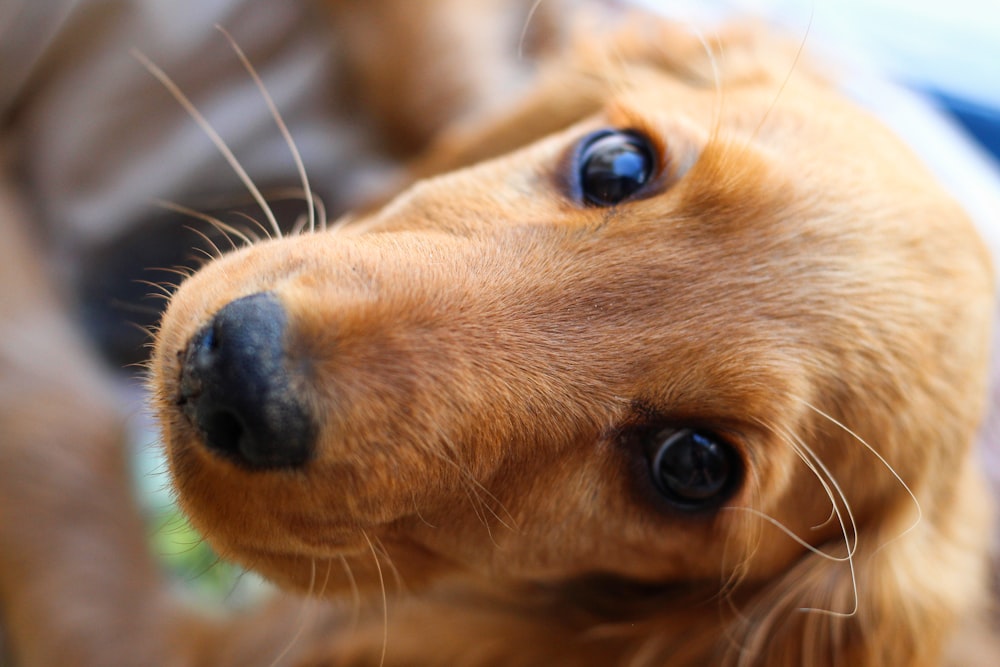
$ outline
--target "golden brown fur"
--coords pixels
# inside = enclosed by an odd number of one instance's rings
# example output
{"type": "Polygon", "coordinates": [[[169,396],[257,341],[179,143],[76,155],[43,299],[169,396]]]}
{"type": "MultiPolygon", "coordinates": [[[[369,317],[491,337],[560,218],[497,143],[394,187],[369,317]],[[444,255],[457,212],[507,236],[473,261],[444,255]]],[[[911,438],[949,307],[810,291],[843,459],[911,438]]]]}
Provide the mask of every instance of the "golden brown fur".
{"type": "MultiPolygon", "coordinates": [[[[993,277],[986,252],[962,212],[892,135],[758,30],[733,30],[707,46],[680,28],[643,19],[588,38],[547,63],[536,84],[504,114],[442,132],[413,170],[415,182],[379,210],[331,230],[261,242],[212,262],[177,290],[157,337],[151,382],[180,504],[218,552],[286,587],[333,597],[330,609],[303,622],[296,602],[279,601],[249,617],[203,624],[170,602],[140,552],[133,525],[122,525],[115,472],[83,450],[54,458],[37,434],[20,433],[33,418],[5,419],[0,459],[0,601],[18,664],[270,664],[286,645],[295,665],[944,665],[959,629],[976,627],[986,603],[989,504],[971,450],[984,405],[993,277]],[[178,405],[185,350],[195,333],[234,299],[262,292],[274,293],[289,318],[284,345],[288,365],[309,369],[295,389],[319,424],[314,456],[295,469],[248,469],[214,453],[178,405]],[[662,425],[708,428],[732,442],[746,473],[721,507],[691,513],[663,501],[654,490],[637,435],[662,425]],[[636,130],[652,140],[660,169],[642,194],[612,207],[583,206],[567,184],[580,138],[603,127],[636,130]],[[52,511],[69,492],[81,524],[108,536],[91,561],[52,511]],[[89,624],[66,620],[54,598],[86,594],[86,580],[102,583],[89,624]],[[108,489],[110,506],[88,507],[95,482],[108,489]],[[85,642],[119,634],[127,638],[112,650],[85,642]],[[366,600],[352,611],[353,588],[366,600]]],[[[66,389],[68,429],[112,429],[115,419],[81,405],[93,391],[66,389]]]]}

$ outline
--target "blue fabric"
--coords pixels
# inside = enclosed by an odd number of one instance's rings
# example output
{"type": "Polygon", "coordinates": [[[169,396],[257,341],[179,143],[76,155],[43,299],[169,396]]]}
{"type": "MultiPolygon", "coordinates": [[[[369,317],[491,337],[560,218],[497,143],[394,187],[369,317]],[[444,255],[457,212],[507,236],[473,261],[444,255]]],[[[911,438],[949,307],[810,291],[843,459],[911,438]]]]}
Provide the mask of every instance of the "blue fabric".
{"type": "Polygon", "coordinates": [[[943,93],[938,92],[930,94],[942,107],[946,111],[959,121],[972,136],[996,158],[1000,161],[1000,109],[988,107],[971,101],[943,93]]]}

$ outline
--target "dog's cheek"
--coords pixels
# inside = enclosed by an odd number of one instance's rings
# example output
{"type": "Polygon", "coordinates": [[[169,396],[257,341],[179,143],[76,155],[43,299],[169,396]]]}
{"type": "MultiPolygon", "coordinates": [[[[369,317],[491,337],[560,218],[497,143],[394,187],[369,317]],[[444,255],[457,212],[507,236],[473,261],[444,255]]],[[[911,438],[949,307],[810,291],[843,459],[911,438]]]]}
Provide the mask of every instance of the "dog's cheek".
{"type": "Polygon", "coordinates": [[[414,524],[415,538],[461,562],[471,570],[494,578],[555,583],[598,574],[643,582],[660,583],[698,575],[717,577],[722,569],[720,552],[714,544],[721,526],[717,518],[687,516],[660,511],[636,491],[632,465],[627,456],[605,441],[578,442],[558,452],[532,454],[531,466],[513,465],[505,468],[476,495],[451,505],[448,516],[434,517],[429,524],[414,524]]]}

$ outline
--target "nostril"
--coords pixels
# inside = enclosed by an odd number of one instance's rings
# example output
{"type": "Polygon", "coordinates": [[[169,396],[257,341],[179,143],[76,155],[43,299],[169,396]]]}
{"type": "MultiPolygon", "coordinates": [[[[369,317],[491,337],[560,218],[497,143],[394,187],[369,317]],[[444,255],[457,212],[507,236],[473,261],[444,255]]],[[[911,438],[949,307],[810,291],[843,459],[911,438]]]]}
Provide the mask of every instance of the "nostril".
{"type": "Polygon", "coordinates": [[[287,315],[279,299],[272,293],[260,293],[238,299],[226,305],[191,338],[183,354],[178,403],[185,415],[198,429],[207,448],[224,457],[255,468],[297,466],[305,463],[312,454],[316,429],[314,421],[301,394],[301,381],[295,381],[288,367],[285,346],[287,315]]]}
{"type": "Polygon", "coordinates": [[[195,334],[182,354],[182,370],[179,387],[179,396],[177,404],[183,407],[185,412],[189,418],[194,418],[193,410],[196,406],[193,399],[197,399],[202,392],[202,378],[209,369],[203,351],[206,347],[205,341],[210,332],[209,327],[204,327],[195,334]]]}
{"type": "Polygon", "coordinates": [[[204,337],[200,344],[205,353],[210,353],[217,350],[219,337],[217,334],[217,330],[221,325],[220,319],[216,318],[213,322],[213,327],[206,329],[204,337]]]}
{"type": "Polygon", "coordinates": [[[242,444],[246,431],[239,418],[232,412],[225,410],[219,410],[214,412],[209,412],[198,422],[205,434],[206,441],[210,443],[219,452],[231,457],[246,459],[247,455],[243,450],[242,444]]]}

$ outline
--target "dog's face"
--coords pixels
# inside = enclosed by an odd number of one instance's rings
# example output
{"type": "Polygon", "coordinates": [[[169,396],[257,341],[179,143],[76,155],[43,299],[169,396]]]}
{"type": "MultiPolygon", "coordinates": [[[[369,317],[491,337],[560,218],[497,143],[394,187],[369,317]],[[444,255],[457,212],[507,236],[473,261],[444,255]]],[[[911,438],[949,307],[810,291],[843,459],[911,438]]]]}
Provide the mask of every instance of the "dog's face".
{"type": "MultiPolygon", "coordinates": [[[[654,584],[701,584],[718,591],[735,579],[758,591],[797,568],[803,593],[790,606],[851,613],[853,583],[864,605],[870,590],[896,586],[865,566],[900,550],[910,566],[976,567],[920,541],[977,500],[968,461],[983,393],[992,279],[986,255],[964,216],[888,132],[806,74],[750,67],[703,77],[671,65],[670,58],[624,54],[609,77],[576,71],[577,83],[550,84],[521,110],[575,121],[524,141],[525,127],[491,126],[444,145],[433,169],[477,163],[420,181],[379,211],[342,229],[263,242],[214,261],[180,287],[164,320],[155,351],[153,381],[175,484],[186,512],[219,551],[286,585],[336,589],[351,576],[377,586],[377,559],[387,557],[408,587],[452,573],[472,573],[503,581],[561,582],[599,575],[654,584]]],[[[977,518],[949,531],[953,545],[975,552],[977,518]]],[[[690,40],[678,59],[708,60],[690,40]]]]}

